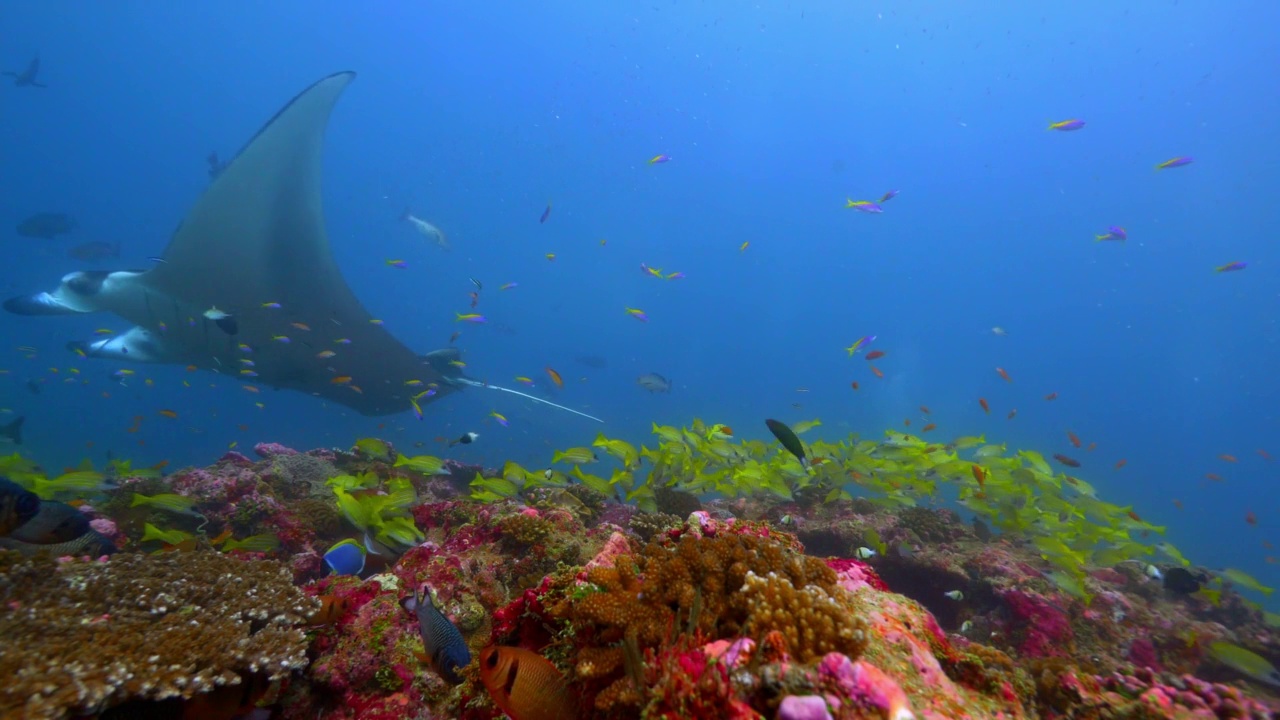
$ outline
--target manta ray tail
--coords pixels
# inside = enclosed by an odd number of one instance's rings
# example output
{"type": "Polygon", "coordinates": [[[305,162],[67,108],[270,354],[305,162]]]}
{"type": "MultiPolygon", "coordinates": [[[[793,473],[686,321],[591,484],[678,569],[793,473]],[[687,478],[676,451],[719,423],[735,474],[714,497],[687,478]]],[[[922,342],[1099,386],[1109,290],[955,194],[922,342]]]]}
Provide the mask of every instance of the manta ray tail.
{"type": "Polygon", "coordinates": [[[491,389],[511,393],[541,403],[602,423],[605,422],[601,419],[590,415],[556,403],[512,389],[474,380],[468,378],[456,377],[449,379],[455,382],[459,382],[472,387],[491,389]]]}

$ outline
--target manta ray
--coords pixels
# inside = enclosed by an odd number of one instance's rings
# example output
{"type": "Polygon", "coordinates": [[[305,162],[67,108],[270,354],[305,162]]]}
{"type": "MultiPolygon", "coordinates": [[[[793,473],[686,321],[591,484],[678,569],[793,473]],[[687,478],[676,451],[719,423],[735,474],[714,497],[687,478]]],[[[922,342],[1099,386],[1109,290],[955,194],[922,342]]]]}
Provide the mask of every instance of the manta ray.
{"type": "Polygon", "coordinates": [[[11,298],[3,303],[10,313],[32,316],[111,312],[135,325],[120,335],[69,345],[89,357],[126,361],[191,365],[259,385],[304,392],[350,408],[368,417],[414,410],[421,418],[421,407],[463,387],[479,387],[512,393],[593,419],[599,419],[534,396],[467,377],[461,372],[460,351],[450,348],[419,355],[398,340],[369,314],[346,284],[332,256],[322,212],[321,179],[323,141],[331,110],[356,74],[343,72],[327,76],[301,92],[272,117],[211,182],[173,234],[155,265],[147,270],[74,272],[64,276],[56,290],[11,298]]]}

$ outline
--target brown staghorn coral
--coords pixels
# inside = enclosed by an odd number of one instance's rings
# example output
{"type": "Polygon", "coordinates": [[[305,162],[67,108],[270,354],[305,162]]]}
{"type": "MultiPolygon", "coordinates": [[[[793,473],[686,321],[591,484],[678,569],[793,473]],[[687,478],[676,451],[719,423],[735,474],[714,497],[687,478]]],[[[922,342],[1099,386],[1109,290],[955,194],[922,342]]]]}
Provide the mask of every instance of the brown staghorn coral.
{"type": "Polygon", "coordinates": [[[577,677],[601,686],[594,705],[606,713],[642,701],[624,670],[624,641],[638,652],[669,647],[682,633],[695,632],[707,640],[743,636],[758,627],[761,637],[773,629],[794,630],[796,648],[804,648],[807,657],[820,654],[819,648],[829,647],[856,653],[861,647],[862,622],[829,607],[837,594],[836,575],[822,560],[802,555],[776,538],[739,534],[727,534],[710,537],[685,536],[673,543],[651,542],[639,556],[619,556],[612,567],[594,567],[586,578],[598,591],[577,593],[551,608],[552,615],[570,622],[580,645],[573,663],[577,677]],[[802,598],[810,605],[800,618],[782,620],[793,608],[773,606],[772,602],[793,602],[802,598]],[[767,586],[743,592],[750,575],[771,576],[767,586]],[[768,619],[753,620],[753,613],[768,612],[768,619]]]}
{"type": "Polygon", "coordinates": [[[0,553],[0,668],[0,718],[54,719],[93,713],[131,699],[189,698],[240,681],[241,674],[260,672],[274,679],[306,666],[306,637],[296,626],[317,609],[317,603],[292,586],[289,573],[274,561],[242,561],[213,551],[156,555],[120,554],[108,562],[69,562],[60,564],[45,558],[23,559],[11,553],[0,553]]]}

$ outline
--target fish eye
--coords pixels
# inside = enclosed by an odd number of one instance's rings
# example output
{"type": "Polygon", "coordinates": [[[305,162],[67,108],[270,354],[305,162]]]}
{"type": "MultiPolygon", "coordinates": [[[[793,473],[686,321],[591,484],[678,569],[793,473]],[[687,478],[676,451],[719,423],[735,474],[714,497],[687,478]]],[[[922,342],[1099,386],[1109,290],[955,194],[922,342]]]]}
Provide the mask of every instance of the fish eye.
{"type": "Polygon", "coordinates": [[[484,659],[485,665],[491,669],[497,666],[497,652],[490,652],[484,659]]]}
{"type": "Polygon", "coordinates": [[[38,497],[32,494],[27,494],[20,498],[17,505],[17,510],[19,515],[24,515],[29,514],[33,515],[37,513],[39,508],[39,501],[38,497]]]}

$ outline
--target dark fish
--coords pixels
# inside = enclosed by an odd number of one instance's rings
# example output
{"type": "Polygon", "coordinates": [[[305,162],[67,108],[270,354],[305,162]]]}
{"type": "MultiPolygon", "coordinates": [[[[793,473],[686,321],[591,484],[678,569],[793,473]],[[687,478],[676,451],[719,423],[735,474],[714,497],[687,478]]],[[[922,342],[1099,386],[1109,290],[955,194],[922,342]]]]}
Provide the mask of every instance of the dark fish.
{"type": "Polygon", "coordinates": [[[55,544],[36,544],[19,541],[11,538],[0,537],[0,549],[12,549],[27,555],[33,555],[39,552],[47,552],[55,556],[64,556],[68,555],[81,556],[85,555],[94,557],[113,554],[118,550],[110,539],[91,529],[89,532],[71,541],[55,544]]]}
{"type": "Polygon", "coordinates": [[[47,86],[36,81],[37,76],[40,68],[40,59],[37,54],[29,63],[27,67],[21,73],[10,71],[3,71],[3,76],[14,77],[14,86],[25,86],[41,88],[46,88],[47,86]]]}
{"type": "Polygon", "coordinates": [[[72,232],[77,226],[75,219],[64,213],[45,212],[35,214],[22,221],[16,228],[18,234],[27,237],[50,239],[72,232]]]}
{"type": "Polygon", "coordinates": [[[637,378],[637,384],[644,389],[652,393],[670,393],[672,386],[671,382],[660,374],[654,373],[648,373],[637,378]]]}
{"type": "Polygon", "coordinates": [[[77,509],[65,503],[53,501],[40,501],[36,515],[10,533],[9,537],[14,540],[35,545],[55,545],[73,541],[92,531],[88,517],[77,509]]]}
{"type": "Polygon", "coordinates": [[[471,659],[469,648],[458,630],[439,610],[433,603],[429,591],[424,594],[419,594],[419,590],[415,590],[415,596],[401,599],[401,605],[408,611],[415,614],[418,620],[425,652],[434,670],[447,681],[453,684],[460,684],[463,680],[456,672],[470,663],[471,659]]]}
{"type": "Polygon", "coordinates": [[[238,332],[238,324],[234,316],[231,315],[227,315],[214,320],[215,325],[229,335],[235,336],[238,332]]]}
{"type": "Polygon", "coordinates": [[[211,179],[218,177],[227,166],[228,163],[221,161],[216,151],[211,151],[205,160],[208,166],[208,174],[211,179]]]}
{"type": "Polygon", "coordinates": [[[1191,594],[1197,592],[1201,587],[1201,580],[1192,573],[1184,568],[1174,567],[1164,571],[1163,587],[1171,591],[1182,594],[1191,594]]]}
{"type": "Polygon", "coordinates": [[[552,207],[549,202],[545,209],[541,215],[539,220],[540,224],[546,222],[551,212],[552,207]]]}
{"type": "Polygon", "coordinates": [[[18,418],[0,427],[0,444],[5,442],[17,445],[22,445],[22,434],[21,430],[25,420],[25,416],[19,416],[18,418]]]}
{"type": "Polygon", "coordinates": [[[805,450],[803,445],[797,435],[785,424],[779,421],[771,419],[766,419],[766,424],[771,432],[785,448],[799,460],[802,466],[808,466],[805,450]]]}
{"type": "Polygon", "coordinates": [[[42,392],[42,379],[31,378],[25,384],[25,385],[30,393],[38,395],[42,392]]]}
{"type": "Polygon", "coordinates": [[[40,509],[40,501],[38,496],[14,482],[0,475],[0,536],[6,536],[35,517],[40,509]]]}
{"type": "Polygon", "coordinates": [[[113,244],[102,241],[92,241],[75,246],[68,251],[68,257],[85,262],[95,262],[119,257],[121,247],[119,242],[113,244]]]}
{"type": "Polygon", "coordinates": [[[452,447],[459,444],[471,444],[479,437],[478,433],[472,432],[467,432],[459,438],[450,442],[448,447],[452,447]]]}

